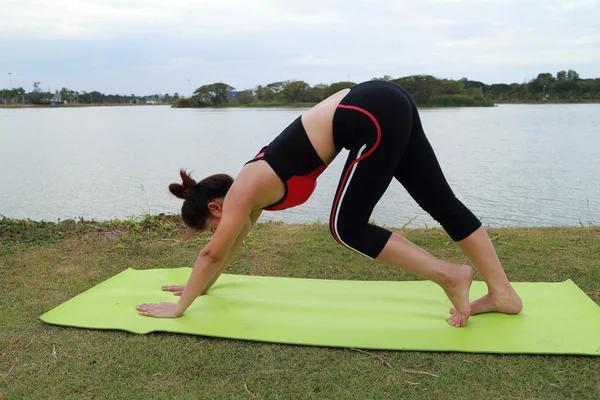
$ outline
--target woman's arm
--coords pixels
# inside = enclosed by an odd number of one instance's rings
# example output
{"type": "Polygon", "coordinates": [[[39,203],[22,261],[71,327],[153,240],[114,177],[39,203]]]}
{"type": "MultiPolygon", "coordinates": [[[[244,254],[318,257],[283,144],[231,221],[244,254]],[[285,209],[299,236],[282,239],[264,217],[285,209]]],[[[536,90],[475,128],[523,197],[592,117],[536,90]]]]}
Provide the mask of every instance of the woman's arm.
{"type": "MultiPolygon", "coordinates": [[[[200,292],[199,296],[205,295],[208,291],[218,279],[220,275],[227,267],[233,259],[248,233],[248,230],[242,230],[235,241],[226,258],[213,278],[204,289],[200,292]]],[[[178,285],[166,285],[161,288],[165,291],[171,291],[177,296],[181,296],[186,286],[185,284],[180,284],[178,285]]],[[[249,218],[250,218],[251,228],[253,227],[263,211],[259,209],[252,212],[249,218]]]]}
{"type": "Polygon", "coordinates": [[[221,221],[212,239],[202,250],[197,259],[185,289],[177,304],[175,313],[177,317],[182,315],[185,311],[201,293],[206,286],[220,275],[221,268],[239,235],[245,236],[251,227],[249,216],[251,212],[250,206],[242,201],[231,201],[232,197],[228,195],[224,201],[221,221]]]}
{"type": "Polygon", "coordinates": [[[252,212],[249,217],[250,221],[250,229],[243,229],[238,236],[238,237],[231,248],[226,258],[217,272],[213,278],[204,289],[200,292],[199,296],[206,294],[208,291],[218,279],[223,271],[225,270],[236,254],[241,245],[249,232],[255,224],[263,211],[259,209],[252,212]]]}
{"type": "Polygon", "coordinates": [[[241,244],[242,240],[237,243],[239,237],[245,237],[261,212],[252,212],[251,196],[242,189],[235,190],[235,183],[230,190],[224,201],[221,221],[212,239],[202,250],[197,259],[189,279],[178,303],[139,304],[137,309],[141,315],[159,317],[176,318],[182,315],[198,296],[216,280],[220,274],[226,261],[231,259],[241,244]],[[236,249],[232,251],[233,244],[237,244],[236,249]]]}

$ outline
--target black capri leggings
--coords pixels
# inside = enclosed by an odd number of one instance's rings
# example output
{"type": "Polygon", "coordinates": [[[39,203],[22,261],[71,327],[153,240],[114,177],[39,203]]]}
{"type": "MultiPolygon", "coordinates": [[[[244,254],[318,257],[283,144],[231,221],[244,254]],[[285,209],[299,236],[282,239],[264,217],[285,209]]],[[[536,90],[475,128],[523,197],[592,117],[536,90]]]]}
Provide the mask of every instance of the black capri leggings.
{"type": "Polygon", "coordinates": [[[404,186],[413,199],[443,227],[455,242],[467,237],[481,226],[481,222],[455,197],[444,176],[434,153],[424,133],[417,109],[408,93],[398,85],[383,81],[370,81],[354,86],[338,106],[333,119],[333,137],[337,152],[344,148],[350,150],[334,199],[330,219],[330,230],[335,239],[344,246],[373,259],[378,256],[391,236],[391,231],[368,223],[374,208],[394,177],[404,186]]]}

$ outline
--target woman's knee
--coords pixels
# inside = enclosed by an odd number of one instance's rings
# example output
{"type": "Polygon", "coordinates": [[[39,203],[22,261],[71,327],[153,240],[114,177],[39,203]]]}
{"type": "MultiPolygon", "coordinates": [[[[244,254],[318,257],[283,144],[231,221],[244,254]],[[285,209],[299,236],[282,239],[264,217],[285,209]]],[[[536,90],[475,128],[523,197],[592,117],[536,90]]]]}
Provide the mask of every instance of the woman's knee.
{"type": "Polygon", "coordinates": [[[366,223],[364,224],[330,224],[330,232],[334,238],[338,243],[346,248],[370,258],[375,259],[387,242],[391,234],[391,232],[383,228],[370,224],[366,223]]]}

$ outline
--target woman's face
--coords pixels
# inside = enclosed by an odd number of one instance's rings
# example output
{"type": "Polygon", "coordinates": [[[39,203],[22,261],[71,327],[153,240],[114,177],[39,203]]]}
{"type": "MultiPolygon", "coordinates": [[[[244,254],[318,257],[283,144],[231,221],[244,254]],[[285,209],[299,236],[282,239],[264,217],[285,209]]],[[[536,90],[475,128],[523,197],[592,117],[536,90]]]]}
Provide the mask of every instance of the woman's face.
{"type": "Polygon", "coordinates": [[[205,230],[213,233],[215,232],[220,222],[221,218],[219,217],[211,216],[213,217],[208,218],[206,222],[205,230]]]}

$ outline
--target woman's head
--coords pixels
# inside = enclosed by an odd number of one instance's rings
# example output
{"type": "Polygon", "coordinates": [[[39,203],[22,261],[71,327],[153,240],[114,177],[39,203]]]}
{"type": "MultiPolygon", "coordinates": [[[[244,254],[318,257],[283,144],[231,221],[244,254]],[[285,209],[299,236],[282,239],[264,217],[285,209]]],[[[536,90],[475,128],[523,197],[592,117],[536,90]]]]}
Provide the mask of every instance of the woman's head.
{"type": "Polygon", "coordinates": [[[174,183],[169,185],[169,189],[174,196],[185,200],[182,209],[182,220],[191,228],[201,230],[207,229],[211,221],[220,217],[220,211],[223,199],[234,181],[231,176],[224,174],[218,174],[212,175],[204,179],[197,183],[183,168],[180,172],[182,180],[182,184],[174,183]]]}

